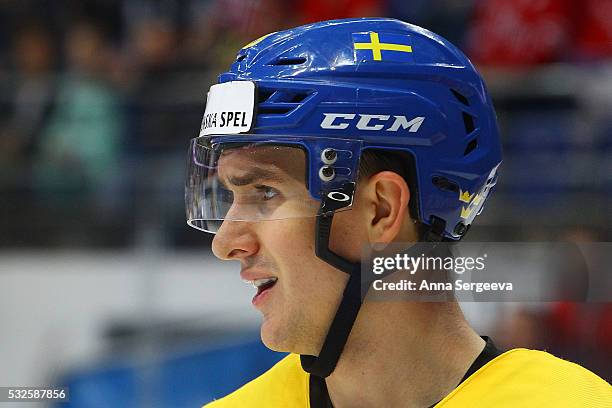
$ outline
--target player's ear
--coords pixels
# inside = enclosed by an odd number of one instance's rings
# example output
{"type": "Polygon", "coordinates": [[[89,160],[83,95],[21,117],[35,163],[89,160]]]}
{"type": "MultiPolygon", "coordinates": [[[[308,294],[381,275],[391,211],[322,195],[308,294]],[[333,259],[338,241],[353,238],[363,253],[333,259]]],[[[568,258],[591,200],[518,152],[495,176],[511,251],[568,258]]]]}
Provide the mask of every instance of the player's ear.
{"type": "Polygon", "coordinates": [[[365,211],[369,221],[368,228],[368,233],[370,242],[382,243],[388,243],[396,240],[402,231],[403,226],[409,217],[408,210],[408,204],[410,197],[410,192],[407,183],[399,174],[389,171],[382,171],[371,176],[367,181],[362,191],[362,198],[366,204],[365,211]]]}

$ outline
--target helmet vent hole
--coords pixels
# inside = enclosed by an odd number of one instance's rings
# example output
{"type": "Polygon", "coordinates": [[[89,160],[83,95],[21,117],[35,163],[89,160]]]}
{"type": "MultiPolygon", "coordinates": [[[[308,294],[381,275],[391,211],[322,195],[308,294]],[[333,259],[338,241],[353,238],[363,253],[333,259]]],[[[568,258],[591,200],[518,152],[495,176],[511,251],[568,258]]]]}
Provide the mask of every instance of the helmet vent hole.
{"type": "Polygon", "coordinates": [[[238,55],[236,59],[236,62],[240,62],[244,60],[246,58],[246,54],[240,54],[242,55],[238,55]]]}
{"type": "Polygon", "coordinates": [[[270,65],[284,66],[287,65],[300,65],[306,62],[306,58],[304,57],[278,57],[277,59],[273,61],[270,65]]]}
{"type": "Polygon", "coordinates": [[[294,106],[275,106],[266,105],[262,106],[258,106],[258,112],[259,114],[276,115],[283,115],[288,113],[293,110],[294,110],[294,106]]]}
{"type": "Polygon", "coordinates": [[[444,177],[439,176],[435,176],[433,177],[432,178],[432,184],[439,189],[443,191],[455,192],[459,192],[459,186],[455,183],[444,177]]]}
{"type": "Polygon", "coordinates": [[[262,103],[268,100],[275,92],[275,90],[266,89],[262,88],[259,88],[257,93],[258,95],[258,103],[262,103]]]}
{"type": "Polygon", "coordinates": [[[477,138],[475,138],[471,140],[467,145],[464,152],[464,156],[468,155],[470,153],[477,148],[478,142],[477,143],[477,138]]]}
{"type": "Polygon", "coordinates": [[[300,107],[302,103],[310,97],[314,92],[310,90],[300,89],[286,89],[258,88],[258,113],[265,115],[285,115],[300,107]]]}
{"type": "Polygon", "coordinates": [[[284,103],[300,103],[306,99],[310,94],[309,92],[298,90],[280,90],[267,102],[284,103]]]}
{"type": "Polygon", "coordinates": [[[469,102],[467,98],[464,95],[453,89],[450,89],[450,90],[458,101],[463,104],[467,106],[469,106],[469,102]]]}
{"type": "Polygon", "coordinates": [[[469,134],[474,131],[475,127],[474,122],[474,120],[472,116],[465,112],[462,112],[463,120],[465,128],[466,133],[469,134]]]}
{"type": "Polygon", "coordinates": [[[307,93],[295,93],[289,101],[291,103],[299,103],[301,102],[309,96],[309,94],[307,93]]]}

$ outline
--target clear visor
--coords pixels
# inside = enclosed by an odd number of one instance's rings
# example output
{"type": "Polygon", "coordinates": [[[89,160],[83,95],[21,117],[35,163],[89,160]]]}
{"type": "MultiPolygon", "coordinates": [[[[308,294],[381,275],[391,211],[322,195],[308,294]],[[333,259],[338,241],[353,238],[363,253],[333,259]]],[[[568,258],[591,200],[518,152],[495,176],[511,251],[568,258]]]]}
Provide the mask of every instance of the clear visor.
{"type": "Polygon", "coordinates": [[[313,198],[308,191],[308,161],[306,149],[301,146],[276,142],[227,142],[225,137],[200,137],[190,141],[185,194],[187,221],[190,226],[208,232],[216,233],[225,220],[250,222],[299,218],[316,217],[320,207],[320,201],[313,198]],[[215,140],[223,140],[223,143],[215,143],[215,140]]]}

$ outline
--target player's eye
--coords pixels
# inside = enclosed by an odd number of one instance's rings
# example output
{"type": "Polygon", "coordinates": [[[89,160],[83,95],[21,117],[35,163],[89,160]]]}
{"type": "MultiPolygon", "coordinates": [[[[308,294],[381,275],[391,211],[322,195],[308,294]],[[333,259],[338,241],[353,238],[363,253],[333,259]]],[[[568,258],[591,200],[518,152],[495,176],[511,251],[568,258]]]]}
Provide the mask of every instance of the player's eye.
{"type": "Polygon", "coordinates": [[[271,187],[263,185],[257,185],[255,187],[258,192],[261,196],[262,201],[268,201],[280,195],[279,191],[271,187]]]}

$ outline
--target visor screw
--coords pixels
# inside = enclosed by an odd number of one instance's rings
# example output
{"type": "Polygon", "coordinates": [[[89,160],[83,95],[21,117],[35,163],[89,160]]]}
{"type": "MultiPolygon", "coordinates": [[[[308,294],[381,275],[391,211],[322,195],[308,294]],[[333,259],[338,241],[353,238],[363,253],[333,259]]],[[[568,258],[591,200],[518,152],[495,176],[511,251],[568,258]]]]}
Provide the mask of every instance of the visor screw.
{"type": "Polygon", "coordinates": [[[458,236],[462,236],[466,233],[467,229],[467,226],[462,222],[458,222],[460,223],[457,223],[454,229],[454,234],[458,236]]]}
{"type": "Polygon", "coordinates": [[[334,149],[330,148],[327,148],[322,151],[321,156],[322,162],[329,165],[336,162],[338,157],[337,153],[334,149]]]}
{"type": "Polygon", "coordinates": [[[329,166],[324,166],[320,168],[319,172],[319,176],[322,181],[327,182],[332,180],[335,176],[335,172],[333,168],[329,166]]]}

